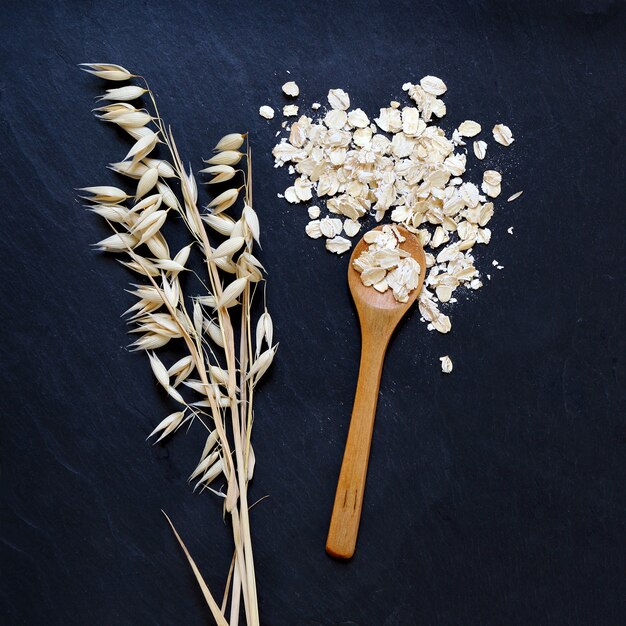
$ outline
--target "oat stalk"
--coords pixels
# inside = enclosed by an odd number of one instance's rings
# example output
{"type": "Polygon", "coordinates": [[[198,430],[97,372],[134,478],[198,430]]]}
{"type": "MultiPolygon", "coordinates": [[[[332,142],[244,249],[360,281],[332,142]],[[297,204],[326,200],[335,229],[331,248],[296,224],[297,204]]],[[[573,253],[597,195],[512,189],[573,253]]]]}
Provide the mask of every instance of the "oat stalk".
{"type": "Polygon", "coordinates": [[[224,511],[230,518],[233,534],[234,556],[221,606],[215,601],[180,536],[167,518],[194,572],[216,624],[239,625],[242,603],[247,626],[259,625],[258,603],[247,492],[253,475],[255,460],[251,439],[254,417],[253,402],[255,388],[272,363],[278,345],[273,343],[273,324],[266,307],[260,315],[255,315],[254,297],[259,285],[264,293],[264,269],[253,252],[260,235],[258,216],[253,208],[251,151],[246,133],[229,133],[220,140],[202,172],[213,177],[209,184],[234,181],[203,208],[199,207],[197,182],[191,170],[187,171],[171,130],[165,123],[146,80],[115,64],[83,64],[83,70],[109,81],[141,80],[142,85],[130,84],[107,90],[100,100],[108,102],[94,110],[99,119],[124,129],[135,141],[124,158],[108,167],[134,182],[131,192],[108,185],[81,188],[90,210],[103,217],[115,232],[95,245],[100,250],[123,255],[122,263],[142,279],[130,292],[138,299],[126,312],[132,333],[139,335],[130,348],[146,352],[156,380],[178,409],[160,421],[149,436],[161,441],[185,425],[197,424],[206,439],[198,462],[189,479],[195,490],[210,491],[224,498],[224,511]],[[163,228],[166,224],[183,223],[191,242],[172,256],[163,228]],[[156,352],[171,341],[179,344],[182,354],[176,362],[166,365],[156,352]],[[204,276],[192,269],[194,255],[200,255],[204,276]],[[194,278],[199,282],[200,292],[186,295],[194,278]],[[149,100],[148,108],[138,108],[134,103],[143,96],[149,100]],[[153,156],[162,145],[167,153],[166,159],[153,156]],[[220,480],[225,484],[225,492],[211,487],[220,480]],[[233,215],[240,203],[241,211],[233,215]]]}

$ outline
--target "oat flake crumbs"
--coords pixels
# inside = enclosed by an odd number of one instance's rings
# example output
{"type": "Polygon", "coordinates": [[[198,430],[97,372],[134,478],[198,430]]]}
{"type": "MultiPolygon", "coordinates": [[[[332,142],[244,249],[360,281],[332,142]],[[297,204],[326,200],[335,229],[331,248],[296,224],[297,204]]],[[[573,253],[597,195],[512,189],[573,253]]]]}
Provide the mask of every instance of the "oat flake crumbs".
{"type": "Polygon", "coordinates": [[[264,105],[260,107],[259,112],[260,116],[261,116],[268,120],[273,119],[274,115],[274,108],[273,110],[270,106],[264,105]]]}
{"type": "Polygon", "coordinates": [[[440,357],[441,367],[442,372],[447,374],[451,373],[453,369],[453,365],[452,361],[450,357],[446,355],[447,356],[440,357]]]}
{"type": "MultiPolygon", "coordinates": [[[[342,89],[331,89],[327,96],[329,108],[315,118],[302,114],[286,129],[287,135],[272,149],[276,167],[287,165],[293,168],[294,182],[284,193],[286,200],[295,204],[313,201],[330,214],[321,218],[322,212],[310,211],[305,233],[312,238],[324,238],[327,249],[341,255],[351,248],[350,237],[358,236],[361,221],[372,215],[378,223],[384,220],[400,224],[419,237],[426,254],[426,278],[418,300],[421,317],[430,330],[446,333],[451,329],[451,320],[439,307],[455,301],[454,293],[457,288],[480,289],[483,283],[473,255],[474,247],[489,244],[492,233],[488,226],[494,212],[492,199],[501,196],[502,175],[494,170],[485,170],[478,186],[466,179],[468,151],[464,138],[476,136],[482,129],[478,122],[466,120],[447,137],[437,121],[446,114],[446,106],[441,97],[448,88],[438,77],[426,76],[417,83],[407,82],[401,87],[407,97],[404,103],[394,101],[373,113],[351,107],[350,95],[342,89]]],[[[362,280],[381,290],[390,288],[400,299],[408,294],[415,274],[400,254],[400,263],[386,267],[373,260],[388,257],[398,261],[398,253],[383,248],[382,254],[359,257],[362,280]]],[[[506,145],[513,143],[512,131],[503,124],[496,124],[492,132],[496,142],[506,145]]],[[[479,160],[485,159],[487,142],[472,141],[470,152],[479,160]]],[[[311,108],[317,110],[322,106],[315,102],[311,108]]],[[[503,268],[497,261],[493,267],[503,268]]]]}
{"type": "Polygon", "coordinates": [[[285,95],[292,97],[296,97],[300,94],[298,85],[293,81],[289,81],[282,86],[282,90],[285,95]]]}

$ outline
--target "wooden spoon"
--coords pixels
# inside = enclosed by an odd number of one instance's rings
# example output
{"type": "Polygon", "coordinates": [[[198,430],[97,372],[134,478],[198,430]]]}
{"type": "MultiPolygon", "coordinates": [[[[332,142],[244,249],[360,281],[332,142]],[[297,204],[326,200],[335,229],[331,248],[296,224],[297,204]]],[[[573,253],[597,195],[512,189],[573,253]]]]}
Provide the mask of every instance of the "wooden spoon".
{"type": "MultiPolygon", "coordinates": [[[[419,264],[421,269],[418,287],[411,292],[406,303],[397,302],[390,289],[383,293],[364,285],[352,263],[368,245],[363,239],[358,243],[352,254],[348,271],[348,283],[360,319],[362,347],[358,381],[347,441],[337,487],[326,547],[326,552],[333,557],[343,559],[351,558],[354,554],[360,520],[380,381],[386,349],[396,326],[418,296],[424,280],[426,265],[424,252],[418,238],[403,227],[398,225],[399,232],[407,239],[399,246],[410,253],[419,264]]],[[[381,230],[381,226],[373,230],[381,230]]]]}

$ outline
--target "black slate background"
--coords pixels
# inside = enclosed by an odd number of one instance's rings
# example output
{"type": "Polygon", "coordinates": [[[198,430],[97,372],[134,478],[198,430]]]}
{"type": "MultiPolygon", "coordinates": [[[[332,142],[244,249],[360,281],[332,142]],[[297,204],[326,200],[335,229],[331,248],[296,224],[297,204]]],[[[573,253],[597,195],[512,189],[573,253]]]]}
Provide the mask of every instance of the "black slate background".
{"type": "Polygon", "coordinates": [[[270,625],[611,625],[625,622],[624,250],[626,43],[626,12],[623,1],[524,2],[476,0],[462,2],[260,3],[61,1],[53,3],[4,1],[1,8],[0,153],[2,160],[2,403],[0,501],[1,539],[0,622],[9,625],[70,624],[135,625],[206,624],[210,617],[160,509],[172,516],[215,593],[220,596],[230,556],[227,528],[221,522],[219,501],[190,493],[185,480],[200,450],[197,430],[154,448],[143,440],[170,407],[153,383],[144,357],[126,352],[126,329],[118,314],[132,301],[123,290],[130,276],[113,260],[88,249],[108,230],[75,202],[74,187],[118,182],[103,166],[128,151],[127,138],[94,120],[89,109],[104,85],[75,69],[80,61],[112,61],[142,72],[149,78],[181,149],[197,170],[222,132],[250,129],[255,153],[255,195],[264,230],[262,259],[270,271],[268,297],[281,347],[275,367],[258,397],[255,437],[258,462],[252,498],[270,494],[252,513],[263,623],[270,625]],[[434,73],[448,83],[446,129],[467,118],[479,120],[487,131],[498,120],[509,124],[518,140],[507,150],[491,142],[485,164],[501,169],[506,177],[490,246],[478,252],[484,270],[494,257],[505,266],[481,292],[455,306],[450,336],[430,334],[414,313],[393,341],[385,368],[358,553],[351,563],[332,562],[323,548],[357,372],[359,336],[345,281],[346,259],[333,257],[303,235],[306,212],[275,197],[287,186],[288,172],[274,169],[269,153],[279,121],[265,122],[256,113],[261,104],[283,105],[280,89],[289,69],[301,88],[300,104],[322,101],[329,87],[346,87],[354,104],[371,113],[401,93],[401,84],[434,73]],[[438,356],[451,354],[456,368],[450,377],[440,374],[438,356]],[[502,200],[521,188],[524,197],[508,205],[502,200]]]}

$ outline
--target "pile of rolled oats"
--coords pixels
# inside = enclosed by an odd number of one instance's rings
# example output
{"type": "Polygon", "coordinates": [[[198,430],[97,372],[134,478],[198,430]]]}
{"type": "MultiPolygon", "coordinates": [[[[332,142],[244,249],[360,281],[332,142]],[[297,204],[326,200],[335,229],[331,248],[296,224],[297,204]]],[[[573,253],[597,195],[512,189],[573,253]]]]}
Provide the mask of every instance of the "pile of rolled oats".
{"type": "MultiPolygon", "coordinates": [[[[372,120],[359,108],[350,109],[350,96],[343,89],[331,89],[328,94],[328,109],[322,112],[320,103],[312,104],[313,116],[301,115],[296,121],[284,120],[281,127],[288,133],[272,150],[277,168],[286,164],[296,180],[280,196],[294,204],[312,202],[315,195],[332,216],[322,216],[319,206],[308,206],[309,221],[305,232],[312,238],[324,237],[327,250],[341,255],[352,247],[349,238],[358,235],[362,220],[372,214],[376,221],[388,220],[401,224],[419,236],[426,253],[427,275],[419,300],[420,312],[429,329],[447,333],[451,328],[450,318],[439,310],[440,304],[456,302],[453,292],[460,286],[475,290],[483,284],[472,253],[474,246],[488,244],[492,234],[487,225],[495,211],[490,199],[500,196],[502,175],[494,170],[486,170],[480,187],[463,179],[466,170],[467,154],[466,139],[477,137],[482,131],[481,124],[467,119],[448,137],[436,123],[447,111],[441,97],[448,89],[441,79],[426,75],[418,84],[404,83],[403,88],[412,104],[404,106],[394,100],[372,120]]],[[[369,263],[369,252],[357,260],[366,274],[364,278],[376,288],[391,287],[396,297],[403,298],[405,279],[399,264],[389,268],[369,263]]],[[[514,142],[511,130],[503,124],[496,124],[492,130],[493,139],[505,147],[514,142]]],[[[473,154],[481,161],[485,156],[488,142],[478,139],[473,141],[473,154]]],[[[284,85],[283,92],[293,99],[301,92],[293,81],[284,85]]],[[[297,115],[295,105],[286,105],[283,110],[285,117],[297,115]]]]}

